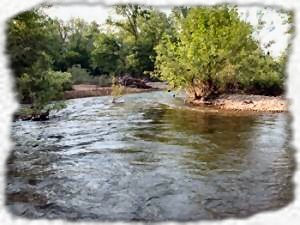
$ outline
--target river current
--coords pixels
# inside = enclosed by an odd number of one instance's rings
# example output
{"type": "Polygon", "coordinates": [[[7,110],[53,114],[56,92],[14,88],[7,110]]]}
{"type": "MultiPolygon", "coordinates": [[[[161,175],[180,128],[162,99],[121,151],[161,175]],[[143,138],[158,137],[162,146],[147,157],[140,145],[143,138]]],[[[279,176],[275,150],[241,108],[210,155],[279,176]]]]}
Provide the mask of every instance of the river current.
{"type": "Polygon", "coordinates": [[[109,96],[68,100],[66,108],[59,112],[49,121],[41,122],[18,121],[13,123],[11,136],[15,144],[7,163],[6,208],[15,215],[33,218],[83,220],[160,221],[173,220],[180,221],[220,219],[234,217],[245,217],[267,210],[279,209],[292,201],[293,195],[294,149],[290,146],[291,134],[289,113],[242,113],[218,111],[212,108],[192,109],[184,105],[181,98],[174,98],[170,93],[159,91],[146,93],[130,94],[122,97],[123,103],[112,104],[109,96]]]}

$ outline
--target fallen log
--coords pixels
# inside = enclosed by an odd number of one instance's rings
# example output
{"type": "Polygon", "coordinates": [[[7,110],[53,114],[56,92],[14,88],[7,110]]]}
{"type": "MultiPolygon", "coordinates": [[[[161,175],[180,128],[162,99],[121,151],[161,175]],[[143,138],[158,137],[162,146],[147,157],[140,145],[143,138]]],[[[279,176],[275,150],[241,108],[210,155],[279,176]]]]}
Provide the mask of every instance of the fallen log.
{"type": "Polygon", "coordinates": [[[151,86],[147,85],[145,81],[141,79],[130,77],[132,76],[126,75],[120,78],[119,79],[119,84],[123,85],[124,86],[138,88],[148,89],[152,88],[151,86]]]}

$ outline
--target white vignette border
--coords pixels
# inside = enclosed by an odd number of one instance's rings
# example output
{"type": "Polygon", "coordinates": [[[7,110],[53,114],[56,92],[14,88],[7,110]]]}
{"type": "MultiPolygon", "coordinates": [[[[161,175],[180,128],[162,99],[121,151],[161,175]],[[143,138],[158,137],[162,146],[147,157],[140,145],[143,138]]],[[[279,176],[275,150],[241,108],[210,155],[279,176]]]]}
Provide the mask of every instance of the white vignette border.
{"type": "MultiPolygon", "coordinates": [[[[0,198],[1,202],[0,213],[0,223],[4,225],[26,225],[30,224],[35,225],[53,224],[57,225],[62,224],[99,224],[99,222],[74,222],[59,220],[31,220],[14,216],[8,212],[5,206],[5,186],[6,160],[13,145],[10,139],[11,116],[18,106],[13,89],[13,78],[11,76],[7,58],[5,54],[5,40],[6,36],[5,31],[7,19],[20,12],[47,1],[37,0],[1,0],[0,7],[0,104],[0,145],[1,149],[0,164],[0,183],[1,191],[0,198]]],[[[289,60],[287,70],[288,77],[287,82],[287,95],[290,104],[289,109],[292,115],[293,145],[296,150],[295,154],[297,165],[300,163],[300,155],[298,151],[300,144],[300,98],[298,98],[300,91],[300,62],[296,63],[300,58],[300,36],[298,32],[300,29],[300,1],[296,0],[235,0],[229,0],[225,1],[217,0],[190,0],[134,0],[136,1],[124,0],[97,0],[53,0],[48,3],[69,4],[75,3],[111,5],[121,3],[136,3],[156,6],[185,5],[210,5],[227,2],[244,6],[272,6],[279,7],[295,11],[295,20],[296,30],[295,36],[292,41],[292,49],[289,55],[289,60]]],[[[184,222],[187,224],[208,224],[237,225],[242,224],[253,225],[266,224],[279,225],[287,223],[290,225],[299,224],[300,218],[300,172],[297,166],[293,179],[295,186],[295,200],[287,206],[278,210],[259,213],[244,219],[237,219],[233,218],[221,220],[190,222],[184,222]]],[[[165,222],[162,224],[176,224],[180,222],[165,222]]],[[[122,222],[115,222],[112,224],[125,224],[122,222]]],[[[100,222],[101,224],[110,223],[111,222],[100,222]]]]}

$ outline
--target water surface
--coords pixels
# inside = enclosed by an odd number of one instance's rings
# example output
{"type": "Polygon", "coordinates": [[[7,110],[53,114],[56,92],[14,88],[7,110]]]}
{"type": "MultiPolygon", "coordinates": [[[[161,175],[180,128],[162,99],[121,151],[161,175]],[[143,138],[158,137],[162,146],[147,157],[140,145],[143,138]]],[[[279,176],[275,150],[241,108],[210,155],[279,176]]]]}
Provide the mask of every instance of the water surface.
{"type": "Polygon", "coordinates": [[[192,110],[184,106],[181,99],[173,98],[171,94],[166,92],[154,92],[127,95],[123,97],[124,103],[112,104],[110,97],[97,97],[71,100],[67,101],[67,108],[58,113],[55,118],[45,122],[18,121],[13,123],[12,136],[15,146],[7,162],[8,167],[6,193],[6,205],[13,214],[30,218],[66,219],[71,220],[104,220],[149,221],[218,219],[232,217],[245,217],[264,210],[278,209],[288,204],[293,199],[293,187],[291,179],[294,167],[293,152],[290,143],[289,115],[285,113],[225,113],[210,109],[192,110]]]}

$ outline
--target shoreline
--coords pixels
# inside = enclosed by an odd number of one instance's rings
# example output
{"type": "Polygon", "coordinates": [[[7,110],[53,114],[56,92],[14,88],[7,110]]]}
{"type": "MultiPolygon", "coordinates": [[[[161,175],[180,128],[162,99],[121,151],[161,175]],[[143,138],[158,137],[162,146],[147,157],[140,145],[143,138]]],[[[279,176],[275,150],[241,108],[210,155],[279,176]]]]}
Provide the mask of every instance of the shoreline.
{"type": "MultiPolygon", "coordinates": [[[[90,97],[103,96],[107,96],[111,95],[112,89],[112,87],[105,87],[94,85],[89,85],[81,84],[79,85],[73,85],[73,90],[67,91],[64,92],[64,98],[65,100],[72,99],[90,97]]],[[[146,89],[141,88],[125,87],[124,88],[124,94],[135,93],[148,92],[152,91],[163,90],[162,89],[154,87],[146,89]]]]}
{"type": "MultiPolygon", "coordinates": [[[[216,98],[208,101],[198,100],[188,98],[184,100],[187,106],[195,110],[203,108],[211,107],[219,112],[227,112],[238,113],[242,112],[247,113],[255,112],[268,113],[273,113],[288,112],[288,100],[283,96],[270,96],[247,94],[222,94],[216,98]]],[[[104,87],[93,85],[73,85],[73,90],[67,91],[64,92],[64,100],[73,99],[91,97],[103,96],[107,96],[111,95],[112,87],[104,87]]],[[[128,87],[124,87],[124,94],[137,93],[149,92],[154,91],[160,91],[167,90],[167,85],[163,83],[155,82],[150,86],[152,87],[147,89],[128,87]]],[[[24,120],[47,120],[49,117],[49,112],[43,112],[35,118],[33,115],[26,113],[20,113],[20,111],[14,114],[14,121],[19,119],[24,120]]]]}
{"type": "Polygon", "coordinates": [[[215,99],[209,101],[193,100],[186,101],[193,106],[211,106],[221,110],[235,111],[239,112],[243,111],[248,112],[246,111],[253,112],[288,112],[288,100],[281,96],[266,96],[262,95],[244,94],[223,94],[215,99]]]}
{"type": "MultiPolygon", "coordinates": [[[[186,102],[193,107],[210,106],[220,110],[236,111],[238,112],[243,111],[248,112],[288,112],[288,100],[282,96],[267,96],[263,95],[243,94],[222,94],[215,99],[208,101],[189,99],[186,102]]],[[[112,87],[104,87],[93,85],[88,85],[82,84],[80,85],[73,85],[73,90],[64,92],[64,98],[67,99],[81,98],[88,97],[103,96],[107,96],[111,94],[112,87]]],[[[152,91],[167,90],[167,84],[160,82],[151,82],[147,83],[151,88],[147,89],[136,88],[130,87],[125,87],[123,94],[148,92],[152,91]]]]}

